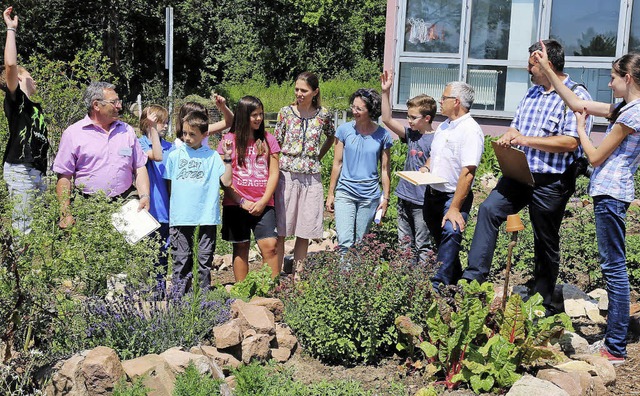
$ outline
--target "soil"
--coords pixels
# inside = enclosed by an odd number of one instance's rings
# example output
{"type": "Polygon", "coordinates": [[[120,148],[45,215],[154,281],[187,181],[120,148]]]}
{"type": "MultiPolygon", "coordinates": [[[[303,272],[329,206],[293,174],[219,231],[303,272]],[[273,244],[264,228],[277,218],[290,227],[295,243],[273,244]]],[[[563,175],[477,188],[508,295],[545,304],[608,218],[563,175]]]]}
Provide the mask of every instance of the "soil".
{"type": "MultiPolygon", "coordinates": [[[[323,380],[355,380],[361,383],[365,389],[373,391],[375,395],[384,396],[392,382],[402,383],[408,391],[408,395],[414,395],[420,388],[429,385],[428,381],[419,375],[413,375],[401,377],[398,367],[402,362],[401,358],[397,356],[390,357],[374,365],[363,365],[348,367],[337,365],[328,365],[313,357],[299,346],[291,359],[284,365],[293,369],[295,379],[307,384],[315,383],[323,380]]],[[[613,386],[607,387],[611,394],[629,396],[640,395],[640,382],[636,377],[640,371],[640,343],[639,334],[627,345],[628,355],[625,363],[616,367],[617,380],[613,386]]],[[[600,338],[604,328],[586,324],[582,326],[576,326],[576,331],[584,337],[591,343],[600,338]]],[[[234,280],[233,271],[229,268],[221,271],[212,271],[212,284],[232,284],[234,280]]],[[[471,390],[462,389],[444,393],[448,395],[460,396],[475,395],[471,390]]],[[[255,270],[259,268],[258,262],[251,262],[249,270],[255,270]]],[[[512,285],[522,283],[515,273],[512,285]]]]}

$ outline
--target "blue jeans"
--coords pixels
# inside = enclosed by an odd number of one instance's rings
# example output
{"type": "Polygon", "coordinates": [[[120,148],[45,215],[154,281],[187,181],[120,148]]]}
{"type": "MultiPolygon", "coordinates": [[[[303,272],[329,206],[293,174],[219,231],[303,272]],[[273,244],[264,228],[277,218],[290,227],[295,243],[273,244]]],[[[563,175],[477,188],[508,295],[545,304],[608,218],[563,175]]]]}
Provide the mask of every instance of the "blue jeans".
{"type": "Polygon", "coordinates": [[[19,230],[24,234],[30,233],[32,217],[31,213],[34,196],[38,194],[42,194],[46,188],[42,172],[36,169],[31,164],[16,164],[4,163],[3,172],[4,178],[11,198],[14,202],[12,214],[12,227],[19,230]]]}
{"type": "Polygon", "coordinates": [[[626,357],[626,340],[629,321],[630,299],[630,288],[626,264],[625,238],[626,232],[625,219],[629,203],[618,200],[609,196],[604,195],[594,197],[594,205],[597,239],[603,277],[605,281],[609,300],[605,345],[611,354],[621,357],[626,357]]]}
{"type": "Polygon", "coordinates": [[[334,203],[336,228],[339,251],[344,253],[352,246],[356,243],[362,240],[363,236],[367,233],[375,215],[376,209],[379,203],[379,198],[367,199],[357,198],[343,191],[336,191],[334,203]]]}
{"type": "Polygon", "coordinates": [[[501,178],[496,187],[480,206],[474,235],[468,257],[468,266],[462,277],[470,281],[474,279],[481,283],[485,282],[490,270],[496,245],[497,236],[500,225],[505,221],[508,215],[517,213],[528,204],[534,236],[534,276],[533,293],[539,293],[543,298],[543,305],[548,309],[553,309],[551,305],[552,297],[559,271],[560,253],[560,241],[559,232],[566,205],[575,188],[575,179],[567,176],[547,174],[533,174],[537,184],[533,188],[506,177],[501,178]]]}
{"type": "MultiPolygon", "coordinates": [[[[437,260],[439,267],[432,280],[434,285],[443,284],[447,285],[456,284],[461,277],[462,271],[459,254],[463,237],[462,232],[458,226],[455,231],[451,222],[447,221],[443,227],[441,226],[443,217],[449,209],[454,195],[454,193],[439,192],[427,186],[425,197],[425,221],[435,242],[437,251],[437,260]]],[[[460,210],[462,217],[466,223],[473,199],[473,192],[470,191],[465,200],[460,210]]]]}
{"type": "Polygon", "coordinates": [[[397,209],[398,223],[398,236],[400,248],[404,250],[411,250],[413,263],[425,263],[432,251],[432,244],[431,235],[424,219],[424,205],[418,205],[410,201],[402,199],[398,199],[397,209]]]}

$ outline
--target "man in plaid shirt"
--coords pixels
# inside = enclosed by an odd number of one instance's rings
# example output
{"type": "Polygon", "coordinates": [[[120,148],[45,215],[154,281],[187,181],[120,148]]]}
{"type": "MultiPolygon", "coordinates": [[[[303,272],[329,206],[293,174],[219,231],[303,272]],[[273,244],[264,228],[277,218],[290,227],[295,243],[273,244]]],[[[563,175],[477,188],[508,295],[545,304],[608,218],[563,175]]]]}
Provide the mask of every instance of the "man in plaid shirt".
{"type": "MultiPolygon", "coordinates": [[[[539,43],[535,43],[529,49],[528,69],[533,85],[519,104],[510,127],[497,143],[506,146],[516,146],[525,152],[535,183],[534,188],[503,176],[495,188],[479,208],[478,219],[468,258],[468,266],[462,277],[468,280],[485,281],[490,269],[494,253],[499,226],[505,221],[508,215],[517,213],[527,205],[534,234],[535,261],[533,291],[541,294],[549,314],[555,312],[550,304],[559,270],[560,254],[559,231],[566,205],[575,188],[576,173],[571,165],[582,153],[579,147],[576,119],[572,111],[566,107],[531,54],[542,47],[539,43]]],[[[551,67],[564,83],[583,99],[591,101],[591,97],[584,87],[574,82],[564,72],[564,49],[556,40],[545,40],[551,67]]],[[[587,133],[591,130],[591,121],[588,122],[587,133]]]]}

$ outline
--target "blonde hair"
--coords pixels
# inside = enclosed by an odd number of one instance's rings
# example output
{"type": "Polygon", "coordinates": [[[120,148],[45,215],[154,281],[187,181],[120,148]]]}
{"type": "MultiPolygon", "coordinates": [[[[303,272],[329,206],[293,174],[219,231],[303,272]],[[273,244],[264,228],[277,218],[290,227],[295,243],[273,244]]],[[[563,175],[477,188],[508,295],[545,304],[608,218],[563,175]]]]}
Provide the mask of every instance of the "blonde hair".
{"type": "Polygon", "coordinates": [[[156,122],[160,124],[166,123],[168,120],[168,111],[164,107],[157,105],[153,104],[144,108],[141,115],[140,122],[140,129],[142,133],[147,134],[149,129],[152,127],[153,123],[150,119],[150,115],[155,115],[156,122]]]}

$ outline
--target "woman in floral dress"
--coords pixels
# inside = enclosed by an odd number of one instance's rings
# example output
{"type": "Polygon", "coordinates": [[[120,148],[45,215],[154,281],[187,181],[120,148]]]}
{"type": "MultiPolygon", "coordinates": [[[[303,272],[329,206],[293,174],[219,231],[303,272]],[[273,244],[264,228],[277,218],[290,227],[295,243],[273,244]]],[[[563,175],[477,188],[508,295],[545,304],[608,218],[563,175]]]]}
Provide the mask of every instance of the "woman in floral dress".
{"type": "Polygon", "coordinates": [[[320,100],[319,80],[314,73],[304,72],[297,76],[295,84],[295,99],[294,103],[281,109],[279,113],[276,128],[274,133],[281,147],[280,160],[280,175],[275,199],[278,235],[278,257],[282,265],[284,254],[284,237],[295,236],[294,261],[296,268],[306,258],[310,239],[321,238],[323,234],[323,188],[321,178],[321,159],[329,150],[333,144],[335,131],[331,115],[326,109],[321,107],[320,100]],[[321,145],[322,135],[327,136],[321,145]]]}

